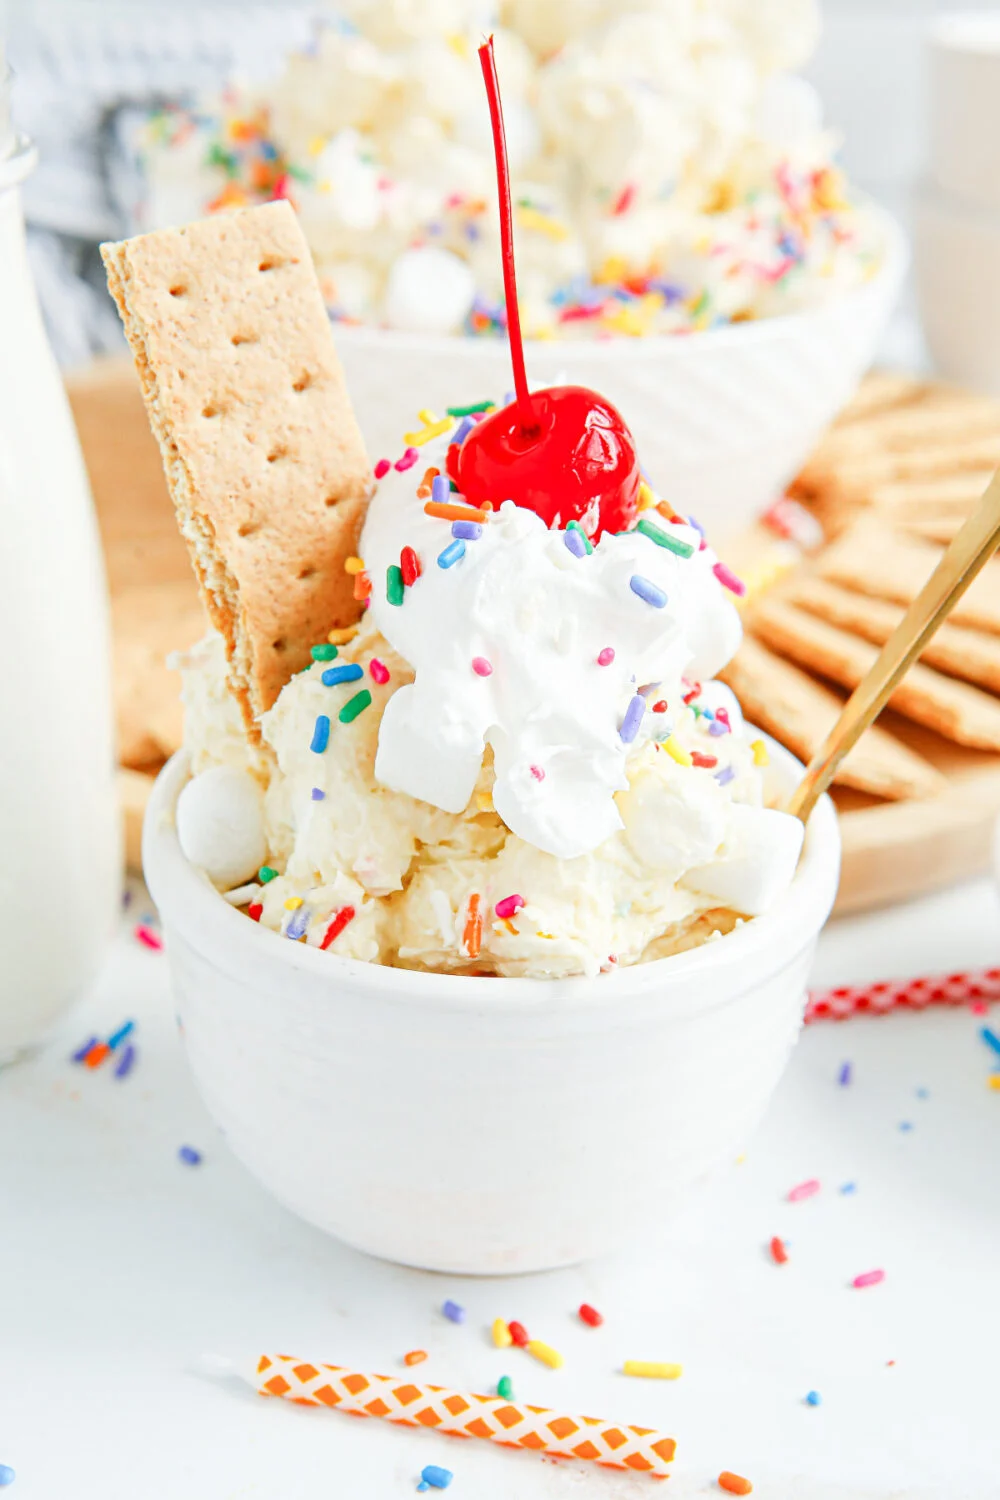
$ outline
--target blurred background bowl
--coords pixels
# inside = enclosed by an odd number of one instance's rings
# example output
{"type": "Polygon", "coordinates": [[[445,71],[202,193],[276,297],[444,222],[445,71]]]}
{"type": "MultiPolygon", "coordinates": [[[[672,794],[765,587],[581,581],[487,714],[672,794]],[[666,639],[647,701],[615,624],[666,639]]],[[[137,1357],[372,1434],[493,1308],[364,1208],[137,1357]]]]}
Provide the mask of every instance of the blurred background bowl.
{"type": "MultiPolygon", "coordinates": [[[[677,508],[695,515],[715,539],[739,533],[782,491],[873,360],[903,281],[909,258],[905,236],[891,215],[874,209],[885,250],[880,268],[864,285],[815,308],[690,335],[557,342],[527,341],[528,378],[536,384],[573,383],[592,386],[618,406],[636,438],[642,463],[656,486],[677,508]]],[[[334,330],[350,392],[373,459],[400,454],[403,432],[417,426],[417,408],[429,408],[441,415],[447,406],[498,395],[511,387],[511,372],[506,340],[423,335],[342,325],[334,330]]]]}
{"type": "Polygon", "coordinates": [[[968,205],[1000,212],[1000,135],[996,129],[1000,100],[1000,10],[988,10],[937,16],[928,28],[929,91],[928,178],[943,190],[965,200],[968,205]]]}
{"type": "Polygon", "coordinates": [[[947,378],[992,393],[1000,393],[1000,210],[972,205],[929,184],[917,194],[914,207],[914,249],[915,275],[924,335],[938,371],[947,378]]]}

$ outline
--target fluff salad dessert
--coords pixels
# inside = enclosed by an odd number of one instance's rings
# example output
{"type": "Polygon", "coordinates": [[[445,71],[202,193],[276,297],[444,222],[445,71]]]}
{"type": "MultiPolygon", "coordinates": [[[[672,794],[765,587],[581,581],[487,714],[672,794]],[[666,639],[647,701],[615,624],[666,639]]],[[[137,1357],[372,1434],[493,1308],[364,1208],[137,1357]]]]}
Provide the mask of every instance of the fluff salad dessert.
{"type": "Polygon", "coordinates": [[[471,505],[448,478],[469,432],[492,406],[483,402],[428,422],[394,463],[381,459],[358,557],[347,563],[366,609],[360,626],[314,645],[311,665],[288,682],[261,723],[261,751],[250,747],[227,678],[221,638],[211,637],[180,659],[192,773],[176,809],[180,845],[232,903],[282,936],[350,958],[423,970],[513,976],[593,975],[684,950],[726,932],[779,900],[793,877],[803,840],[800,821],[766,804],[777,799],[765,745],[743,722],[736,699],[713,676],[735,652],[742,629],[731,598],[741,587],[689,518],[679,517],[642,480],[628,528],[602,531],[596,504],[567,525],[558,510],[546,518],[503,497],[471,505]]]}
{"type": "Polygon", "coordinates": [[[792,71],[808,58],[819,30],[816,0],[515,0],[469,5],[466,0],[341,0],[308,52],[291,55],[273,80],[156,112],[141,129],[138,151],[144,185],[136,226],[145,229],[284,196],[298,207],[331,314],[340,319],[428,333],[502,335],[505,326],[489,128],[482,109],[476,42],[493,26],[502,75],[517,228],[522,321],[527,337],[589,338],[691,332],[811,306],[862,283],[880,265],[881,237],[869,211],[854,201],[834,162],[837,139],[823,127],[816,91],[792,71]]]}

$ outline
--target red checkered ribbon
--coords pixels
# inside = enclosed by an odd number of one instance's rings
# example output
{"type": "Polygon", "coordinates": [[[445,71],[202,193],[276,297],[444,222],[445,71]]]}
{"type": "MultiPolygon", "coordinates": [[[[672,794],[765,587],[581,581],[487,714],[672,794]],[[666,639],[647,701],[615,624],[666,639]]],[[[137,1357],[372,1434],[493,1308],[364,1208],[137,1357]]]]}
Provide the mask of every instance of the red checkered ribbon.
{"type": "Polygon", "coordinates": [[[937,976],[923,976],[906,980],[889,980],[858,987],[847,986],[810,993],[805,1015],[805,1023],[821,1020],[843,1020],[858,1014],[883,1014],[898,1008],[917,1010],[933,1005],[963,1005],[978,1001],[1000,1001],[1000,968],[989,968],[937,976]]]}

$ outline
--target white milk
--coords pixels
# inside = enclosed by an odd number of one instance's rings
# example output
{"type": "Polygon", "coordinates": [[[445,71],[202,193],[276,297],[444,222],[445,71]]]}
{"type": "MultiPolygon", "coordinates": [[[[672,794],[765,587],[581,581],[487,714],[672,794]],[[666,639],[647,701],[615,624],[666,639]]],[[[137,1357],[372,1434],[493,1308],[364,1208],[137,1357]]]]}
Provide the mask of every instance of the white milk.
{"type": "Polygon", "coordinates": [[[43,329],[26,258],[19,186],[35,162],[30,142],[5,134],[5,79],[0,52],[0,1062],[39,1041],[93,977],[105,954],[119,906],[121,847],[115,790],[106,587],[91,498],[66,396],[43,329]]]}

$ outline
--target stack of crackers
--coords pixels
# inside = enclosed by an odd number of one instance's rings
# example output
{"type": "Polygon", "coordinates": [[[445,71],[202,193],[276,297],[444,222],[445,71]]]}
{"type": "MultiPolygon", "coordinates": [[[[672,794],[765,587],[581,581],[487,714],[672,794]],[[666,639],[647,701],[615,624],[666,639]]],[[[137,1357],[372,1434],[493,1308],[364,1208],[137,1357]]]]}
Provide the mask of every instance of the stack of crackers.
{"type": "MultiPolygon", "coordinates": [[[[872,375],[817,448],[791,492],[820,521],[826,542],[747,606],[747,641],[725,675],[749,716],[805,760],[816,750],[847,695],[859,682],[942,556],[946,544],[978,502],[1000,461],[1000,402],[941,385],[888,374],[872,375]]],[[[872,799],[930,799],[945,789],[950,761],[942,746],[1000,755],[1000,560],[986,566],[890,700],[891,716],[869,731],[842,765],[837,782],[872,799]]]]}

